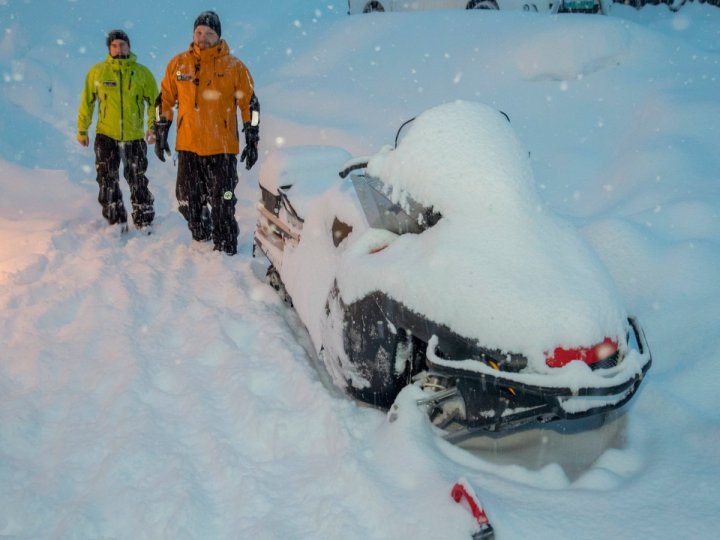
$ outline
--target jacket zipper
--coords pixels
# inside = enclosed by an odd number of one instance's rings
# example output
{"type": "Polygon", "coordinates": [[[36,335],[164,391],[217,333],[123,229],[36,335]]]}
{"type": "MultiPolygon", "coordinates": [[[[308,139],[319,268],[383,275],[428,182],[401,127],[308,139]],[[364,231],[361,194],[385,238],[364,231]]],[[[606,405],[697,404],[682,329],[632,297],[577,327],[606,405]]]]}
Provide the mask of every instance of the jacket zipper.
{"type": "Polygon", "coordinates": [[[121,134],[120,140],[123,141],[124,139],[124,113],[123,84],[122,69],[119,70],[120,88],[120,136],[121,134]]]}
{"type": "MultiPolygon", "coordinates": [[[[135,92],[134,96],[135,98],[136,114],[140,120],[140,126],[144,128],[144,116],[141,112],[142,96],[136,92],[135,92]]],[[[128,91],[132,99],[133,94],[132,89],[132,79],[135,74],[133,69],[130,73],[130,78],[128,81],[128,91]]]]}
{"type": "Polygon", "coordinates": [[[199,88],[201,80],[199,75],[201,70],[201,65],[199,62],[195,64],[195,77],[193,81],[195,88],[194,103],[194,107],[196,111],[199,109],[198,98],[199,92],[199,88]]]}

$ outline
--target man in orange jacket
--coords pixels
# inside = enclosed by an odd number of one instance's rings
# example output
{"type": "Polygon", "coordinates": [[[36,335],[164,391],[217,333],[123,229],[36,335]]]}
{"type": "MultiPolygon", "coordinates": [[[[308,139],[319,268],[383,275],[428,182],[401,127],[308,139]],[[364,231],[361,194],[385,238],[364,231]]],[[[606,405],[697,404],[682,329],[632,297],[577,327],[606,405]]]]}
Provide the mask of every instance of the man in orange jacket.
{"type": "Polygon", "coordinates": [[[155,154],[163,161],[170,150],[167,141],[169,129],[174,115],[173,107],[177,104],[177,126],[176,149],[178,157],[176,192],[180,212],[186,220],[195,241],[213,240],[215,249],[233,256],[237,251],[238,226],[235,217],[236,198],[234,192],[238,182],[237,167],[237,155],[239,151],[239,135],[237,108],[241,114],[246,143],[241,158],[248,170],[257,162],[259,134],[259,103],[254,93],[254,82],[246,66],[230,53],[228,44],[221,38],[221,26],[219,16],[211,11],[203,11],[194,22],[193,42],[188,50],[177,55],[170,61],[161,84],[161,91],[156,108],[156,135],[155,154]]]}

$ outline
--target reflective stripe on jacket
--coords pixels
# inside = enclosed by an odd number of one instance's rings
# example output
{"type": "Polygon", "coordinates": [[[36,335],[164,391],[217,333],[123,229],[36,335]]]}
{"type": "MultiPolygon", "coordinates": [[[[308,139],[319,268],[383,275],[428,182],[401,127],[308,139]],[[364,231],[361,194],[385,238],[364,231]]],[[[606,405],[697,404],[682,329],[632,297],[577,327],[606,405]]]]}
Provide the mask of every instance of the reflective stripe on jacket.
{"type": "Polygon", "coordinates": [[[86,132],[91,124],[96,100],[98,104],[98,111],[96,132],[120,141],[126,141],[143,139],[145,134],[144,119],[147,106],[147,129],[154,127],[154,104],[158,94],[157,84],[151,72],[144,66],[136,62],[136,55],[131,52],[128,59],[116,59],[108,55],[106,60],[93,66],[87,75],[81,96],[78,115],[78,132],[86,132]]]}
{"type": "Polygon", "coordinates": [[[169,63],[161,84],[162,106],[162,116],[172,121],[174,104],[178,104],[176,151],[189,151],[202,156],[239,153],[239,129],[236,110],[240,109],[243,124],[250,121],[250,100],[253,94],[254,83],[246,66],[238,59],[230,54],[228,45],[223,39],[215,46],[202,51],[192,43],[189,50],[175,56],[169,63]]]}

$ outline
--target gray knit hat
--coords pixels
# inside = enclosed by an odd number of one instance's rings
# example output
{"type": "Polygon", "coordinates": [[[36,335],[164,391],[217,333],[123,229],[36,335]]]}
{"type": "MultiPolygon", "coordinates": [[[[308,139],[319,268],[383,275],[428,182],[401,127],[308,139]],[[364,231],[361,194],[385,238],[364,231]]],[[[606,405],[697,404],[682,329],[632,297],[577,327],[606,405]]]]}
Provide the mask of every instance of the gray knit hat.
{"type": "Polygon", "coordinates": [[[215,12],[211,11],[204,11],[196,18],[193,29],[197,28],[197,26],[202,25],[209,27],[217,33],[219,38],[221,35],[221,25],[219,17],[215,12]]]}

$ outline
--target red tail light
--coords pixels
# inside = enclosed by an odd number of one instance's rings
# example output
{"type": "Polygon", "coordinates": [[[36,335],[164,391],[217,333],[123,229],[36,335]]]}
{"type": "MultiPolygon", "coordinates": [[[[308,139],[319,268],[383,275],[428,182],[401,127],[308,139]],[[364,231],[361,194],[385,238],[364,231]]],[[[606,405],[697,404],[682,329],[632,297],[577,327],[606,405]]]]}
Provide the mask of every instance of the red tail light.
{"type": "Polygon", "coordinates": [[[582,347],[569,349],[561,347],[557,347],[551,354],[546,353],[546,364],[550,367],[561,367],[575,360],[580,360],[591,366],[596,363],[608,359],[617,353],[618,349],[618,343],[607,336],[603,341],[591,347],[587,348],[582,347]]]}

